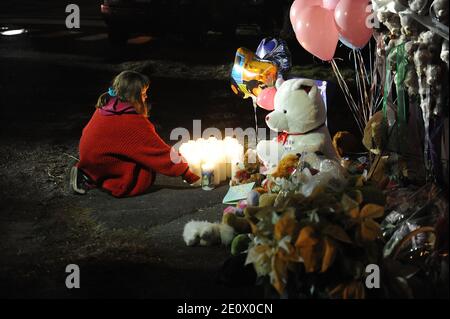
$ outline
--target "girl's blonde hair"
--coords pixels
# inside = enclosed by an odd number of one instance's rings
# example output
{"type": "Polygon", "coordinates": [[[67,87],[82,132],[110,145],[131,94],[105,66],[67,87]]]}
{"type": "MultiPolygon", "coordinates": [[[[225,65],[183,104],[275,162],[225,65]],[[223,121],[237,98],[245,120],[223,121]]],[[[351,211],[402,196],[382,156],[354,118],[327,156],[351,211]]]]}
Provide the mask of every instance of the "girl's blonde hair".
{"type": "MultiPolygon", "coordinates": [[[[148,88],[150,83],[148,77],[138,72],[134,71],[124,71],[119,74],[113,79],[111,88],[113,89],[117,97],[122,101],[131,103],[134,107],[137,113],[146,116],[148,115],[148,109],[147,104],[143,101],[142,94],[142,90],[148,88]]],[[[107,104],[111,97],[111,96],[108,92],[104,92],[98,99],[96,106],[96,108],[100,108],[107,104]]]]}

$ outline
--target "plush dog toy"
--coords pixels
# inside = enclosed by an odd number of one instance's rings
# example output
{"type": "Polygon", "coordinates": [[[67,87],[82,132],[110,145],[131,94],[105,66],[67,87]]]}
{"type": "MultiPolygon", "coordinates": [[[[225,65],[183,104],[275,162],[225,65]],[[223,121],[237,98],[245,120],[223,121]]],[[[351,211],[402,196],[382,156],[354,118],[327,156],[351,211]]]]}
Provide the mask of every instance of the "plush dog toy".
{"type": "Polygon", "coordinates": [[[222,244],[225,245],[229,245],[235,236],[234,230],[231,226],[224,224],[220,223],[213,223],[205,221],[190,221],[185,225],[183,233],[183,238],[187,246],[194,246],[198,245],[203,246],[209,246],[222,244]]]}
{"type": "Polygon", "coordinates": [[[276,140],[264,141],[259,142],[257,146],[257,154],[268,170],[274,169],[285,155],[291,153],[295,154],[305,152],[317,152],[322,154],[331,159],[337,159],[339,158],[333,147],[330,135],[325,123],[326,119],[326,112],[324,104],[319,91],[313,80],[303,79],[292,79],[284,82],[281,80],[277,80],[277,92],[274,99],[274,111],[270,113],[266,116],[266,122],[269,128],[274,131],[279,132],[279,136],[276,140]]]}

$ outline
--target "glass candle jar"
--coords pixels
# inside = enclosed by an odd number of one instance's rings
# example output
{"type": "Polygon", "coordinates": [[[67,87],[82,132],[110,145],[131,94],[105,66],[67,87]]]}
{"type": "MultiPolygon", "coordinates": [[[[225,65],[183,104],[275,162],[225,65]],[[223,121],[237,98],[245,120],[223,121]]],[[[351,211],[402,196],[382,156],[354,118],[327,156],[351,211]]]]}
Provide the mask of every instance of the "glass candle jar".
{"type": "Polygon", "coordinates": [[[215,188],[214,181],[214,165],[209,163],[206,163],[202,165],[201,178],[201,185],[203,190],[211,190],[215,188]]]}

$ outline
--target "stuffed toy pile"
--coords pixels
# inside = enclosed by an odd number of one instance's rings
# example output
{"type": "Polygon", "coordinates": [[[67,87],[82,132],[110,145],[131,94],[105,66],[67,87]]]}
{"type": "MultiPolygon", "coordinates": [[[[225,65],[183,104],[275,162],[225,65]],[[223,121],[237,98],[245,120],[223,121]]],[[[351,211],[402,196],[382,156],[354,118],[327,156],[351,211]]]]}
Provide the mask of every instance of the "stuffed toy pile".
{"type": "Polygon", "coordinates": [[[310,170],[312,174],[318,173],[318,165],[314,165],[313,162],[321,163],[315,154],[320,154],[326,158],[333,160],[340,159],[334,148],[326,124],[326,110],[318,89],[314,81],[306,79],[292,79],[287,81],[277,80],[277,91],[274,102],[274,110],[266,118],[266,122],[270,129],[280,133],[277,140],[258,142],[256,156],[247,152],[245,158],[242,169],[238,171],[231,181],[232,186],[251,182],[255,182],[258,187],[249,194],[247,199],[238,203],[236,207],[225,208],[222,223],[211,223],[199,221],[192,221],[185,226],[183,237],[188,246],[205,246],[217,244],[229,245],[233,238],[232,252],[240,251],[239,247],[246,247],[245,243],[249,241],[247,234],[251,233],[249,220],[253,211],[251,207],[258,207],[271,206],[275,198],[273,194],[265,194],[276,192],[280,182],[288,178],[295,171],[301,156],[304,163],[309,162],[310,170]],[[264,175],[260,174],[260,166],[264,166],[267,177],[263,182],[264,175]],[[256,158],[256,162],[250,162],[249,157],[256,158]],[[233,237],[237,234],[242,234],[242,236],[233,237]]]}

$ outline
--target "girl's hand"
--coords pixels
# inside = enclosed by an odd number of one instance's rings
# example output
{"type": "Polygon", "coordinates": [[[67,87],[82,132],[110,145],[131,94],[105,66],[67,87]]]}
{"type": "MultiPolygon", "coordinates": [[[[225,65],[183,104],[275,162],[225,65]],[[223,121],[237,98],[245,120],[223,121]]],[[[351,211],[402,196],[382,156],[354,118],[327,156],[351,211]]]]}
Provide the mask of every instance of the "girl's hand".
{"type": "Polygon", "coordinates": [[[189,168],[183,176],[182,176],[184,181],[191,185],[198,181],[201,178],[195,174],[194,174],[189,168]]]}

